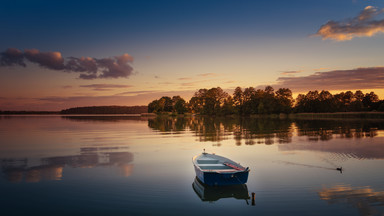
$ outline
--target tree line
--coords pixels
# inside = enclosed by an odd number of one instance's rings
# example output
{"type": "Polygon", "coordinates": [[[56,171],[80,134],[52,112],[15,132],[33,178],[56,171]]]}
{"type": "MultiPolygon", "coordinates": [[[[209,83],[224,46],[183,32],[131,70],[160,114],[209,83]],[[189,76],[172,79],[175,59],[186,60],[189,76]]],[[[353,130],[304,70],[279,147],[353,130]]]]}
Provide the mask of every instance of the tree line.
{"type": "Polygon", "coordinates": [[[91,106],[89,107],[78,107],[66,109],[61,111],[60,114],[139,114],[144,113],[148,110],[148,106],[91,106]]]}
{"type": "Polygon", "coordinates": [[[192,98],[187,102],[179,96],[168,97],[164,96],[148,104],[148,112],[153,113],[171,112],[181,114],[188,112],[206,115],[230,115],[234,114],[243,115],[259,114],[300,113],[304,113],[308,112],[313,113],[342,112],[375,111],[384,111],[384,100],[379,100],[378,96],[373,92],[364,94],[360,89],[354,93],[349,91],[338,93],[333,95],[328,91],[310,91],[306,94],[299,94],[295,100],[293,99],[292,92],[289,88],[280,88],[275,91],[273,87],[268,86],[263,89],[257,89],[250,87],[243,89],[240,86],[235,89],[232,96],[219,87],[208,89],[201,89],[195,92],[192,98]]]}

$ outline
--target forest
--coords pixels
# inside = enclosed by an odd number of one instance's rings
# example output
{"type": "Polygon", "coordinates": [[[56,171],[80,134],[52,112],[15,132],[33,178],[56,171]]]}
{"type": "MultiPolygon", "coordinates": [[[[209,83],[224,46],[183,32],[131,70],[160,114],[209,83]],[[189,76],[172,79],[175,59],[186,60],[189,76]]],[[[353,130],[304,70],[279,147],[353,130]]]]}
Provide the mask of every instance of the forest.
{"type": "Polygon", "coordinates": [[[384,111],[384,100],[379,100],[379,97],[373,92],[364,94],[362,91],[358,90],[354,92],[349,91],[332,94],[328,91],[324,90],[320,92],[316,90],[304,94],[300,94],[294,99],[292,95],[292,91],[288,88],[279,88],[276,92],[272,86],[268,86],[263,89],[256,89],[252,87],[243,89],[238,86],[234,91],[232,96],[219,87],[208,89],[201,89],[195,92],[193,96],[188,102],[179,96],[175,96],[171,97],[165,96],[153,101],[148,104],[148,113],[159,113],[170,112],[180,114],[189,113],[193,113],[205,115],[230,115],[235,114],[240,115],[294,113],[322,113],[345,112],[378,111],[384,111]]]}
{"type": "Polygon", "coordinates": [[[60,114],[139,114],[147,112],[147,106],[92,106],[88,107],[78,107],[67,109],[61,111],[60,114]]]}

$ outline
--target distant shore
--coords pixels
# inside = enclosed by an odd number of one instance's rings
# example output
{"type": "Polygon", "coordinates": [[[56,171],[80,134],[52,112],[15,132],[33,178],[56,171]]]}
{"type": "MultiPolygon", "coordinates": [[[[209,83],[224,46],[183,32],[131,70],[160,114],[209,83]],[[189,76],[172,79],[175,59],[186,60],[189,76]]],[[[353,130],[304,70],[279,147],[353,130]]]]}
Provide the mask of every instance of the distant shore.
{"type": "Polygon", "coordinates": [[[0,111],[0,115],[55,115],[60,114],[60,111],[0,111]]]}
{"type": "Polygon", "coordinates": [[[245,115],[245,116],[233,114],[231,115],[204,115],[188,113],[182,114],[178,114],[170,112],[152,113],[142,112],[144,113],[140,113],[112,112],[90,112],[88,113],[84,112],[78,113],[74,112],[72,113],[68,112],[64,113],[61,111],[0,111],[0,115],[136,115],[146,117],[188,117],[193,116],[226,117],[240,117],[263,118],[278,118],[283,119],[287,118],[292,119],[384,119],[384,112],[378,112],[374,111],[370,112],[346,112],[324,113],[308,113],[272,114],[263,114],[245,115]]]}
{"type": "Polygon", "coordinates": [[[274,118],[287,119],[285,118],[294,119],[384,119],[384,112],[377,112],[374,111],[370,112],[346,112],[324,113],[295,113],[283,114],[285,113],[277,114],[264,114],[242,115],[233,114],[231,115],[206,115],[186,113],[184,114],[177,114],[170,112],[163,112],[155,114],[156,113],[147,113],[146,115],[156,116],[163,117],[181,117],[186,116],[186,117],[194,115],[198,116],[217,117],[240,117],[263,118],[274,118]]]}

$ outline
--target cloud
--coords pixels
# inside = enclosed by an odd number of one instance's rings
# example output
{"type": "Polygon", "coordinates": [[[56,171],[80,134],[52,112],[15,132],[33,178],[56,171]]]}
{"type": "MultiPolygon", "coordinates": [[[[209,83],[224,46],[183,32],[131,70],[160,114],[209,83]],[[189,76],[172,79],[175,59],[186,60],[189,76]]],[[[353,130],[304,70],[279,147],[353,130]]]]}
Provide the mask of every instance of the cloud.
{"type": "Polygon", "coordinates": [[[148,94],[153,94],[158,92],[160,91],[126,91],[128,92],[124,92],[114,95],[115,96],[120,96],[129,95],[133,95],[148,94]]]}
{"type": "Polygon", "coordinates": [[[185,77],[181,77],[183,78],[178,78],[178,80],[191,80],[193,78],[185,77]]]}
{"type": "Polygon", "coordinates": [[[19,50],[14,48],[8,48],[7,50],[1,53],[0,54],[0,66],[12,66],[17,65],[21,66],[26,67],[26,65],[24,62],[24,56],[22,52],[22,51],[19,50]]]}
{"type": "Polygon", "coordinates": [[[236,82],[232,80],[230,81],[223,82],[227,84],[236,83],[236,82]]]}
{"type": "Polygon", "coordinates": [[[87,57],[80,57],[82,58],[73,57],[63,58],[60,52],[42,52],[36,49],[27,49],[23,51],[14,48],[10,48],[0,54],[0,66],[20,66],[27,67],[26,61],[28,61],[37,64],[41,67],[59,71],[80,73],[79,78],[84,79],[111,78],[129,77],[133,72],[133,67],[129,64],[133,62],[133,57],[128,54],[106,58],[100,58],[102,59],[87,57]]]}
{"type": "Polygon", "coordinates": [[[336,41],[344,41],[353,39],[355,37],[370,37],[376,34],[384,31],[384,19],[378,20],[374,20],[375,17],[384,12],[384,9],[379,10],[375,7],[371,6],[367,6],[361,11],[359,15],[353,18],[346,21],[347,22],[328,21],[326,24],[322,25],[315,35],[316,36],[320,36],[324,40],[328,39],[336,41]]]}
{"type": "Polygon", "coordinates": [[[171,82],[160,82],[157,84],[162,85],[171,85],[175,83],[171,82]]]}
{"type": "Polygon", "coordinates": [[[219,74],[213,73],[205,73],[203,74],[198,74],[198,76],[204,76],[202,77],[212,76],[216,76],[219,74]]]}
{"type": "Polygon", "coordinates": [[[191,87],[195,86],[199,84],[201,84],[202,81],[196,81],[192,82],[189,82],[181,83],[181,86],[184,87],[191,87]]]}
{"type": "Polygon", "coordinates": [[[61,70],[65,69],[64,60],[60,52],[40,52],[39,50],[35,49],[26,49],[24,52],[24,57],[31,62],[35,63],[42,67],[45,67],[49,69],[57,70],[61,70]]]}
{"type": "Polygon", "coordinates": [[[320,71],[325,70],[329,70],[331,68],[315,68],[317,69],[313,69],[313,71],[320,71]]]}
{"type": "Polygon", "coordinates": [[[292,75],[297,74],[302,72],[304,72],[300,70],[298,71],[283,71],[282,70],[281,75],[292,75]]]}
{"type": "Polygon", "coordinates": [[[384,67],[369,67],[367,68],[359,68],[348,70],[336,70],[325,72],[317,72],[313,74],[308,76],[294,77],[279,77],[277,80],[277,87],[289,88],[292,90],[301,91],[316,90],[337,90],[370,89],[380,89],[384,88],[384,67]]]}
{"type": "Polygon", "coordinates": [[[114,89],[119,88],[128,88],[132,87],[131,85],[127,85],[111,84],[92,84],[90,85],[80,85],[80,87],[88,88],[92,88],[94,90],[98,91],[102,91],[114,89]]]}
{"type": "Polygon", "coordinates": [[[99,67],[103,68],[102,73],[98,76],[101,78],[110,78],[127,77],[132,74],[133,70],[133,68],[127,63],[129,63],[133,62],[133,58],[128,54],[124,54],[121,56],[117,56],[113,58],[108,58],[98,59],[96,60],[99,67]]]}

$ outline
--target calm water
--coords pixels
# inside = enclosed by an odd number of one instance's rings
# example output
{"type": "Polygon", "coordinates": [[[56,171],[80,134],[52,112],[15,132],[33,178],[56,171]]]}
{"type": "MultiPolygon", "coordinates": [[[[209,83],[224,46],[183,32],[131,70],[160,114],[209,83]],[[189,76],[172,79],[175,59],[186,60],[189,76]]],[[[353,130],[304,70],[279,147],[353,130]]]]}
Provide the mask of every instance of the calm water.
{"type": "Polygon", "coordinates": [[[0,186],[0,215],[171,215],[237,215],[241,214],[256,215],[384,215],[384,121],[345,120],[311,120],[282,120],[239,118],[163,118],[149,119],[134,117],[103,116],[99,117],[83,116],[68,117],[54,116],[0,116],[0,163],[1,167],[0,186]],[[194,155],[201,153],[202,149],[228,157],[252,169],[246,186],[226,188],[206,187],[199,190],[194,190],[195,174],[191,160],[194,155]],[[255,192],[255,205],[247,198],[255,192]],[[343,166],[343,173],[338,172],[335,168],[343,166]]]}

